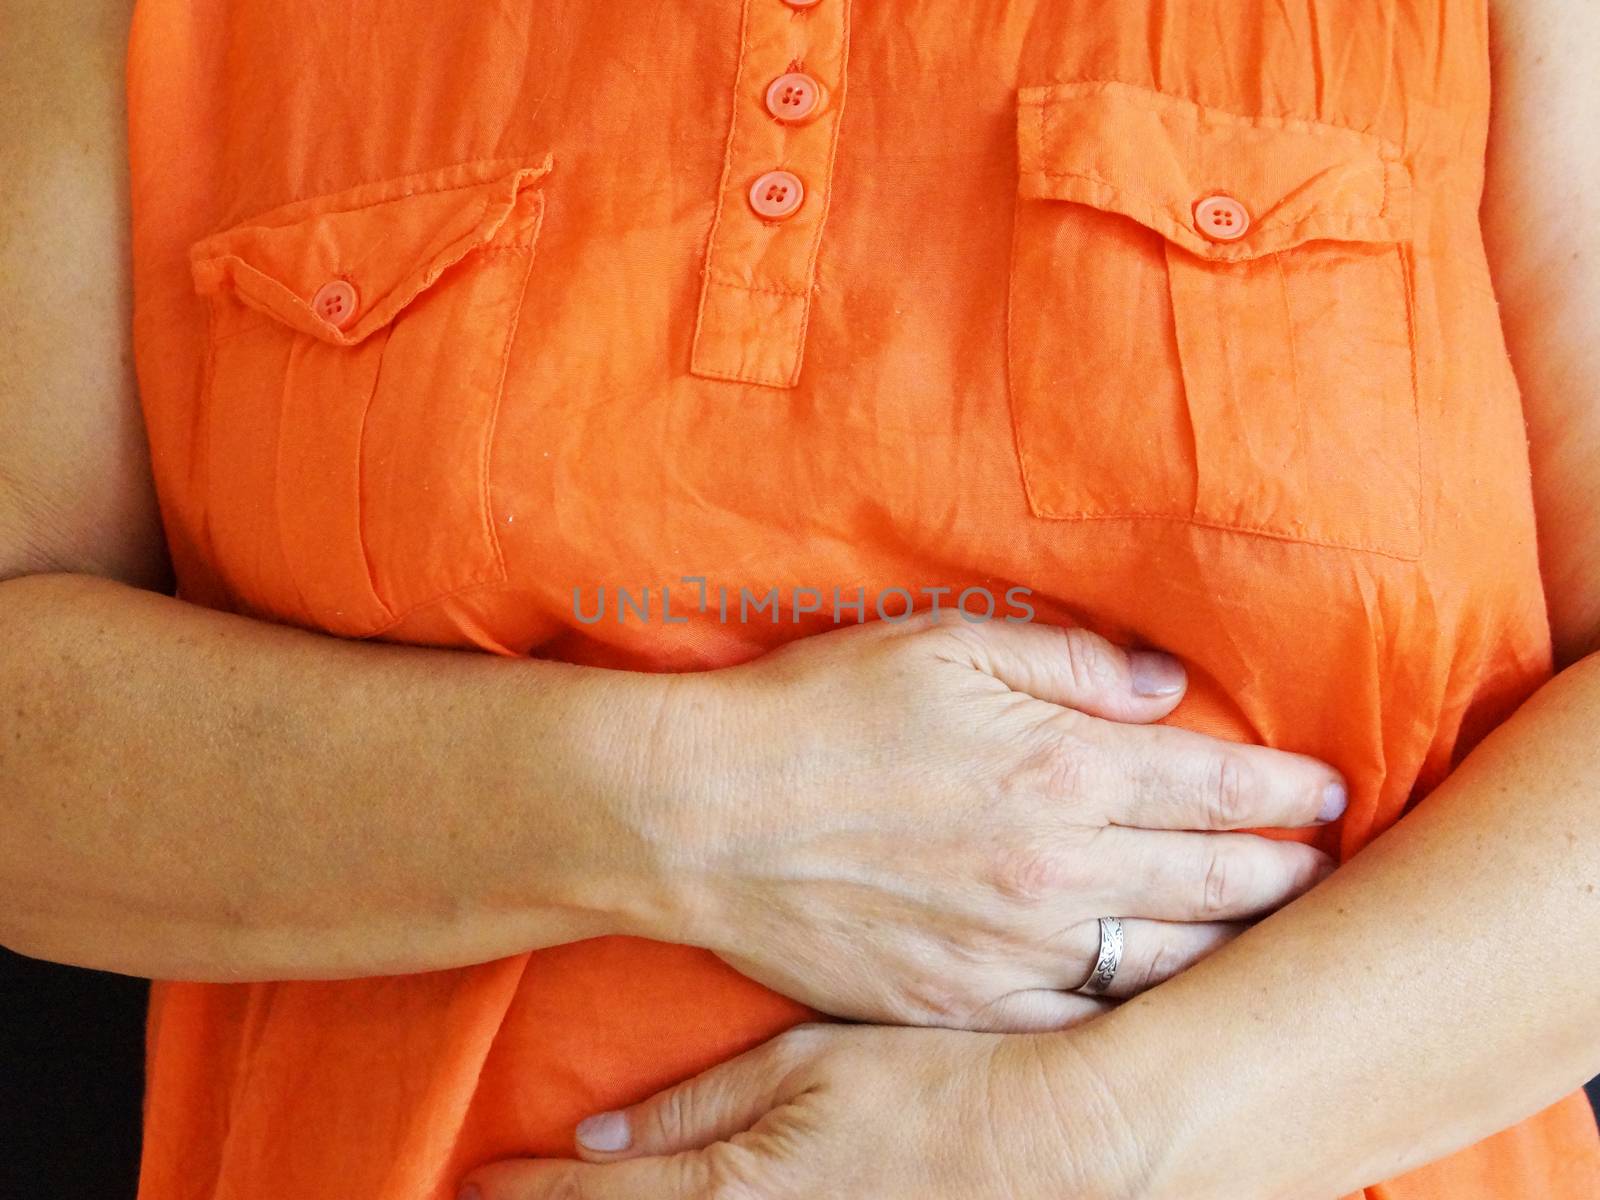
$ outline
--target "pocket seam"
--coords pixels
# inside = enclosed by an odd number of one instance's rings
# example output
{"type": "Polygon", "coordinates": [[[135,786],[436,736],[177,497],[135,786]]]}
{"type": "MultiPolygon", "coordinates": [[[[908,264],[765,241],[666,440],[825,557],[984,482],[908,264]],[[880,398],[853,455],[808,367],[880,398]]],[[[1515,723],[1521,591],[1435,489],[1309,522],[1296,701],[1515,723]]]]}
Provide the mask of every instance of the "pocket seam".
{"type": "Polygon", "coordinates": [[[1020,89],[1019,103],[1031,107],[1042,108],[1054,102],[1039,94],[1061,90],[1101,91],[1124,90],[1190,106],[1228,122],[1253,127],[1266,127],[1315,133],[1324,130],[1370,142],[1379,149],[1381,158],[1396,159],[1403,157],[1402,146],[1371,131],[1320,119],[1291,115],[1267,114],[1251,115],[1204,103],[1182,95],[1120,80],[1106,79],[1088,79],[1031,85],[1020,89]]]}

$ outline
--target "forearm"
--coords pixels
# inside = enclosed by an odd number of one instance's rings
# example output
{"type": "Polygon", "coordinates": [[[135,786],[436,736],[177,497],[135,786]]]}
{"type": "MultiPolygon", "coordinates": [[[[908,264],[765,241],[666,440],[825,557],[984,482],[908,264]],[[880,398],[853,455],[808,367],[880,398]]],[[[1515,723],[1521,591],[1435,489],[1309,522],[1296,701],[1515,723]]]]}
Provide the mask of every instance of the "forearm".
{"type": "Polygon", "coordinates": [[[1323,1200],[1409,1169],[1490,1135],[1563,1096],[1600,1068],[1600,742],[1600,657],[1590,657],[1560,676],[1471,754],[1452,777],[1403,821],[1326,882],[1201,964],[1077,1033],[1043,1039],[1042,1053],[1088,1052],[1149,1157],[1152,1197],[1195,1200],[1244,1194],[1287,1200],[1323,1200]]]}
{"type": "Polygon", "coordinates": [[[658,723],[673,678],[330,638],[215,612],[89,576],[51,575],[0,582],[0,941],[29,955],[150,977],[222,980],[408,973],[455,966],[603,933],[671,931],[674,901],[663,882],[665,814],[653,805],[643,769],[662,760],[658,723]]]}

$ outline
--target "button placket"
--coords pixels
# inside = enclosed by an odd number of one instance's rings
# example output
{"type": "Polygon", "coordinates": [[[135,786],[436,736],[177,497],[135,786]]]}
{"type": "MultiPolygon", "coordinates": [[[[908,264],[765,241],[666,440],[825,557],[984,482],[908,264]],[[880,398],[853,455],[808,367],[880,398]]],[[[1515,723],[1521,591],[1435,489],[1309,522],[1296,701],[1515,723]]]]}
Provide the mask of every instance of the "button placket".
{"type": "Polygon", "coordinates": [[[702,268],[703,284],[690,367],[695,375],[779,387],[793,387],[800,375],[818,248],[827,212],[845,78],[850,0],[818,0],[797,5],[786,0],[745,0],[732,120],[717,210],[702,268]]]}

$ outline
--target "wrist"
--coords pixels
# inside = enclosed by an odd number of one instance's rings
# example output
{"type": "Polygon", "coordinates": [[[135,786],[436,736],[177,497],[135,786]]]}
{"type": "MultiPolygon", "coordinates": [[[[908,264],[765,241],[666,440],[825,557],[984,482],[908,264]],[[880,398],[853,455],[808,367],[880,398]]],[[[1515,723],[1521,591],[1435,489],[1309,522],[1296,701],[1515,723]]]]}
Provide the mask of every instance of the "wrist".
{"type": "Polygon", "coordinates": [[[730,731],[722,729],[721,672],[669,674],[608,672],[598,702],[602,710],[593,756],[603,771],[607,835],[615,852],[606,858],[613,870],[608,905],[618,932],[669,942],[708,945],[716,908],[711,868],[722,852],[727,793],[716,765],[730,731]]]}
{"type": "MultiPolygon", "coordinates": [[[[1182,1162],[1183,1147],[1189,1144],[1182,1097],[1175,1090],[1177,1072],[1169,1071],[1146,1040],[1136,1042],[1116,1019],[1120,1009],[1062,1033],[1031,1035],[1043,1072],[1057,1080],[1053,1093],[1069,1106],[1057,1125],[1071,1138],[1093,1136],[1098,1143],[1092,1160],[1113,1164],[1095,1195],[1105,1200],[1213,1200],[1210,1193],[1194,1189],[1192,1178],[1182,1162]]],[[[1070,1166],[1084,1152],[1077,1143],[1060,1147],[1060,1160],[1070,1166]]]]}

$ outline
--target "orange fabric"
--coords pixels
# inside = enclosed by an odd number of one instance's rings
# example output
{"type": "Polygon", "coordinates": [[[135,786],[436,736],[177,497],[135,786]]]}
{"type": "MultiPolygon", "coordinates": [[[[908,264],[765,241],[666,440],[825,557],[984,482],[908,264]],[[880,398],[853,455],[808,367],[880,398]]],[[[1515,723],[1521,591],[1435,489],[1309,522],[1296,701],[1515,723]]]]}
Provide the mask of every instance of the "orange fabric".
{"type": "MultiPolygon", "coordinates": [[[[1388,826],[1551,672],[1519,403],[1476,225],[1489,86],[1483,4],[1405,0],[1360,9],[1295,0],[898,2],[723,0],[487,4],[141,0],[130,53],[137,359],[160,498],[183,594],[193,601],[334,633],[648,670],[711,669],[828,628],[895,589],[1026,589],[1037,616],[1171,649],[1190,664],[1193,687],[1174,722],[1325,757],[1353,781],[1350,812],[1323,840],[1347,857],[1388,826]],[[775,121],[764,97],[786,71],[810,75],[826,98],[805,124],[775,121]],[[804,201],[781,222],[752,212],[751,183],[773,169],[800,179],[804,201]],[[1195,218],[1215,196],[1249,228],[1221,238],[1195,218]],[[651,619],[617,608],[618,588],[651,596],[651,619]],[[779,601],[738,620],[740,590],[779,601]]],[[[467,1167],[500,1155],[569,1154],[574,1121],[698,1072],[812,1014],[696,949],[612,936],[414,978],[252,985],[156,984],[152,996],[142,1200],[438,1200],[467,1167]]],[[[1575,1200],[1600,1194],[1600,1147],[1579,1095],[1520,1126],[1367,1194],[1383,1200],[1575,1200]]]]}

